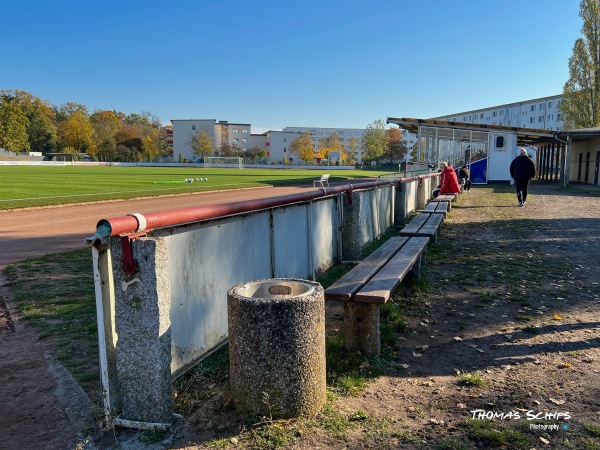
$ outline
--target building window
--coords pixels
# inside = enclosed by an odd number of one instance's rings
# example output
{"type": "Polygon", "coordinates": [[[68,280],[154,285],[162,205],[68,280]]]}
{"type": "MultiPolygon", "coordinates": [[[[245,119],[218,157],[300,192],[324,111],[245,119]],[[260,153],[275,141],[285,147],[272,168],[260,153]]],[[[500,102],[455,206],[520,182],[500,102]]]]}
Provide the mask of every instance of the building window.
{"type": "Polygon", "coordinates": [[[504,111],[502,110],[500,110],[500,115],[503,115],[504,113],[504,111]]]}
{"type": "Polygon", "coordinates": [[[539,108],[540,110],[545,109],[545,105],[542,103],[540,103],[539,108]]]}
{"type": "Polygon", "coordinates": [[[552,108],[553,104],[553,102],[549,102],[548,105],[549,108],[552,108]]]}
{"type": "Polygon", "coordinates": [[[539,116],[538,119],[538,123],[541,123],[543,120],[543,116],[539,116]]]}
{"type": "Polygon", "coordinates": [[[246,138],[242,138],[242,142],[245,143],[249,142],[248,141],[248,139],[246,138]]]}
{"type": "Polygon", "coordinates": [[[238,138],[234,138],[233,137],[232,142],[237,143],[239,143],[239,139],[238,138]]]}
{"type": "Polygon", "coordinates": [[[482,112],[480,115],[480,119],[483,119],[484,118],[484,114],[482,112]]]}
{"type": "Polygon", "coordinates": [[[195,131],[196,130],[196,126],[194,125],[192,125],[192,131],[195,131]]]}
{"type": "Polygon", "coordinates": [[[495,117],[496,117],[497,113],[496,111],[493,111],[492,116],[495,117]]]}
{"type": "Polygon", "coordinates": [[[247,134],[248,132],[248,130],[246,129],[242,129],[242,133],[247,134]]]}
{"type": "Polygon", "coordinates": [[[557,114],[557,120],[561,120],[562,119],[562,115],[561,114],[557,114]]]}
{"type": "Polygon", "coordinates": [[[530,117],[530,123],[534,123],[535,121],[535,117],[530,117]]]}
{"type": "Polygon", "coordinates": [[[239,129],[235,128],[233,128],[232,131],[234,133],[239,133],[239,129]]]}
{"type": "Polygon", "coordinates": [[[547,120],[549,121],[553,120],[553,115],[547,115],[547,120]]]}
{"type": "Polygon", "coordinates": [[[287,138],[284,138],[284,142],[287,142],[286,139],[287,138]]]}
{"type": "Polygon", "coordinates": [[[536,109],[536,105],[531,105],[530,109],[531,111],[535,111],[536,109]]]}

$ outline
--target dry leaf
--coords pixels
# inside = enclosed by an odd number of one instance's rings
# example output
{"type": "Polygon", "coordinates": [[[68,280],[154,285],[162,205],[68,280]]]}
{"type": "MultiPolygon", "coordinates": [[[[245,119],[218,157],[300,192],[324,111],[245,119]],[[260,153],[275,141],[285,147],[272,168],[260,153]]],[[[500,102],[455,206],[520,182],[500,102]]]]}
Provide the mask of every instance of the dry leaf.
{"type": "Polygon", "coordinates": [[[458,408],[461,409],[465,409],[468,407],[463,403],[459,403],[455,406],[458,408]]]}
{"type": "Polygon", "coordinates": [[[567,402],[565,401],[567,400],[558,400],[553,398],[549,398],[549,401],[557,405],[561,405],[567,402]]]}
{"type": "Polygon", "coordinates": [[[412,353],[414,357],[420,357],[423,355],[418,353],[417,353],[413,351],[412,353]]]}
{"type": "Polygon", "coordinates": [[[403,369],[406,369],[410,366],[407,364],[400,364],[397,366],[403,369]]]}
{"type": "Polygon", "coordinates": [[[482,349],[478,348],[476,350],[481,353],[485,353],[486,352],[482,349]]]}
{"type": "Polygon", "coordinates": [[[368,361],[366,361],[362,362],[359,366],[360,369],[361,367],[361,369],[369,367],[369,365],[370,365],[368,361]]]}
{"type": "Polygon", "coordinates": [[[458,336],[457,336],[453,338],[455,341],[462,341],[462,338],[458,336]]]}
{"type": "Polygon", "coordinates": [[[424,345],[416,347],[417,350],[422,352],[426,350],[429,346],[427,345],[424,345]]]}
{"type": "Polygon", "coordinates": [[[554,320],[561,320],[563,319],[560,315],[556,314],[554,314],[553,317],[554,320]]]}
{"type": "Polygon", "coordinates": [[[572,364],[568,363],[564,363],[559,366],[561,368],[567,368],[572,367],[572,364]]]}
{"type": "Polygon", "coordinates": [[[539,440],[545,444],[550,444],[550,441],[549,440],[544,438],[545,437],[541,437],[538,439],[541,439],[539,440]]]}

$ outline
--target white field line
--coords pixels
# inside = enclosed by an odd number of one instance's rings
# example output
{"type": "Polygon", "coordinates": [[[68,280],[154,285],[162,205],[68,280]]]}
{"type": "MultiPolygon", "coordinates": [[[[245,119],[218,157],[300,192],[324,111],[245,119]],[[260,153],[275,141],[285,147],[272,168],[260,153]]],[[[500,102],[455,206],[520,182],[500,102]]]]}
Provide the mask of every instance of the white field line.
{"type": "MultiPolygon", "coordinates": [[[[20,198],[4,199],[0,199],[0,202],[9,202],[18,201],[35,200],[77,197],[96,196],[111,195],[127,193],[166,191],[171,191],[180,189],[182,188],[166,188],[162,189],[154,189],[134,190],[103,192],[84,194],[61,195],[38,197],[20,198]]],[[[254,183],[231,183],[227,184],[222,184],[217,186],[213,186],[207,189],[199,189],[202,190],[217,190],[223,187],[229,186],[254,185],[260,186],[260,184],[254,183]]],[[[189,183],[190,187],[197,187],[192,185],[194,183],[189,183]]],[[[199,185],[201,182],[198,182],[199,185]]]]}

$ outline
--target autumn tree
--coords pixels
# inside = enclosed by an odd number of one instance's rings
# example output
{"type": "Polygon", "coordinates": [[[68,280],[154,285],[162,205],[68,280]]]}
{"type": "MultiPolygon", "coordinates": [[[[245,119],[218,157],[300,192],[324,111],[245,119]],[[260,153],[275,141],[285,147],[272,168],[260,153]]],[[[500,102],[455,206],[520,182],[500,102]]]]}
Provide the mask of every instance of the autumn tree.
{"type": "Polygon", "coordinates": [[[211,155],[213,150],[212,140],[208,134],[208,132],[204,130],[200,130],[191,137],[189,143],[193,154],[203,158],[211,155]]]}
{"type": "Polygon", "coordinates": [[[566,128],[588,128],[600,126],[600,0],[581,0],[579,16],[583,19],[582,33],[583,37],[578,38],[575,42],[572,55],[569,61],[569,78],[563,87],[563,99],[560,108],[566,128]]]}
{"type": "Polygon", "coordinates": [[[59,124],[59,143],[61,148],[70,147],[74,148],[79,152],[93,154],[94,146],[93,138],[94,130],[87,115],[81,112],[76,111],[59,124]]]}
{"type": "Polygon", "coordinates": [[[309,132],[303,133],[290,144],[290,153],[297,155],[301,160],[308,164],[313,161],[314,157],[314,148],[312,140],[309,132]]]}
{"type": "Polygon", "coordinates": [[[402,140],[403,136],[402,132],[397,128],[390,128],[387,130],[388,138],[388,146],[384,156],[389,162],[402,160],[405,156],[408,150],[405,141],[402,140]]]}
{"type": "Polygon", "coordinates": [[[371,160],[376,160],[381,158],[388,148],[389,137],[386,131],[384,122],[380,119],[376,119],[373,123],[368,125],[363,135],[363,147],[366,151],[365,152],[364,159],[371,160]]]}
{"type": "Polygon", "coordinates": [[[0,101],[0,148],[4,148],[15,152],[28,151],[30,148],[27,131],[29,124],[29,120],[21,107],[18,103],[3,97],[0,101]]]}
{"type": "Polygon", "coordinates": [[[94,131],[93,138],[96,151],[96,157],[101,160],[106,161],[113,161],[118,159],[117,150],[116,134],[121,127],[121,121],[117,116],[114,111],[104,110],[97,110],[89,117],[94,131]]]}

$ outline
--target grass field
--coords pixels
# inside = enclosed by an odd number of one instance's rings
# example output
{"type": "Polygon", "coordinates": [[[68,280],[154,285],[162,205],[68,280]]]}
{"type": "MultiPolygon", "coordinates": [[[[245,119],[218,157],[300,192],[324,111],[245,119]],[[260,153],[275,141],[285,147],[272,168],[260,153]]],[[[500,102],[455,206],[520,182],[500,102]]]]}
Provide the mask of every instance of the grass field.
{"type": "Polygon", "coordinates": [[[332,173],[332,180],[338,180],[373,177],[386,172],[352,170],[346,171],[280,169],[232,169],[185,167],[129,167],[107,166],[0,166],[0,210],[28,207],[67,204],[119,199],[125,199],[225,189],[235,189],[262,186],[278,186],[304,184],[310,184],[323,173],[332,173]],[[194,183],[185,182],[185,178],[194,178],[194,183]],[[196,181],[197,178],[207,178],[207,181],[196,181]]]}

